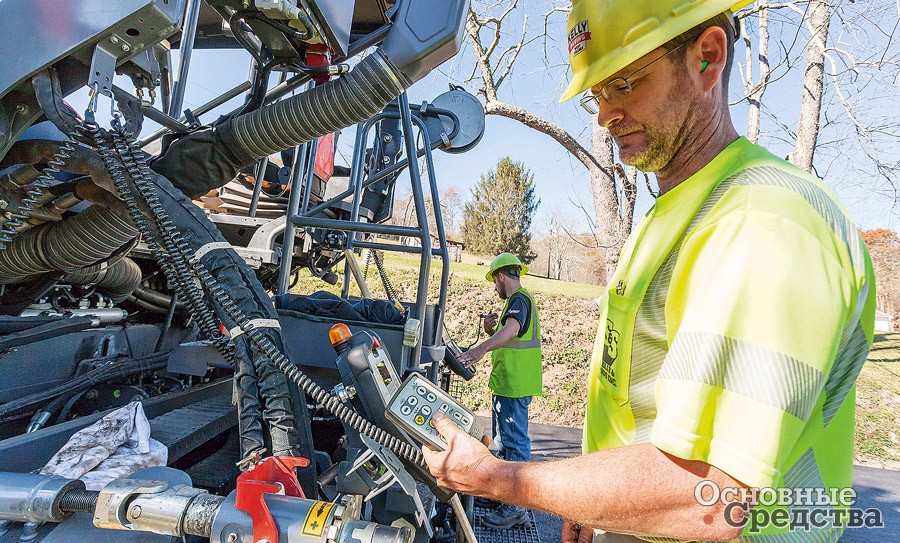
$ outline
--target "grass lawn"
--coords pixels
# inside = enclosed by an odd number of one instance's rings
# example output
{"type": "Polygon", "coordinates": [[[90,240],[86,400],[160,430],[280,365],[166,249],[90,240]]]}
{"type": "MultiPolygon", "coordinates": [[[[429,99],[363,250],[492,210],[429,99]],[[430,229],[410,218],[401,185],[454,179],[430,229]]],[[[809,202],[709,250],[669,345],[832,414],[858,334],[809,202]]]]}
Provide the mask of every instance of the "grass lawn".
{"type": "Polygon", "coordinates": [[[860,464],[891,469],[900,470],[900,332],[889,334],[876,334],[872,350],[859,376],[857,383],[857,402],[856,461],[860,464]]]}
{"type": "MultiPolygon", "coordinates": [[[[602,291],[602,286],[563,281],[531,275],[525,275],[522,279],[523,286],[534,292],[567,296],[585,299],[593,299],[599,297],[602,291]]],[[[484,282],[488,268],[489,259],[485,259],[486,265],[482,265],[466,263],[451,263],[451,273],[459,277],[484,282]]],[[[392,267],[417,270],[420,262],[419,256],[394,253],[384,253],[386,263],[392,267]]],[[[442,264],[441,260],[432,259],[432,273],[441,270],[442,264]]]]}

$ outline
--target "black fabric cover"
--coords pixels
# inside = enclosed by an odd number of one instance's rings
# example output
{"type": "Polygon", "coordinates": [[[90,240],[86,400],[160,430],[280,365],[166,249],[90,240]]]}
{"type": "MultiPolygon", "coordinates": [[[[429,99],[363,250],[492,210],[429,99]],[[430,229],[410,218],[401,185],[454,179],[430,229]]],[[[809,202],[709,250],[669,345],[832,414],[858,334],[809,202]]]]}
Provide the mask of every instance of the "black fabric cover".
{"type": "Polygon", "coordinates": [[[328,292],[320,291],[309,295],[284,294],[274,297],[276,308],[297,311],[305,314],[333,318],[338,320],[359,321],[386,324],[404,324],[406,318],[391,302],[384,300],[367,299],[347,300],[328,292]]]}
{"type": "Polygon", "coordinates": [[[222,140],[222,132],[228,130],[229,121],[225,121],[221,126],[203,128],[180,137],[172,142],[159,157],[151,163],[151,168],[171,181],[174,186],[191,198],[195,198],[213,189],[218,188],[235,178],[241,169],[254,162],[252,157],[241,153],[239,149],[229,147],[222,140]]]}

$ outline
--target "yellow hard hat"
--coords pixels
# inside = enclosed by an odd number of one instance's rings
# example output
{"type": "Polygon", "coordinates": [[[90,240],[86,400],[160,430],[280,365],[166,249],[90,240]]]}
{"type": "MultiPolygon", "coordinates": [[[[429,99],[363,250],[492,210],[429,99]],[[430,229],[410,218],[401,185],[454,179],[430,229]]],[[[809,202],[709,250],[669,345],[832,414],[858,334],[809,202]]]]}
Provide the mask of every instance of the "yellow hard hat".
{"type": "Polygon", "coordinates": [[[572,70],[572,78],[560,101],[568,100],[607,78],[677,36],[725,11],[734,12],[750,4],[753,0],[616,0],[573,0],[573,5],[568,17],[567,38],[569,59],[572,70]]]}
{"type": "Polygon", "coordinates": [[[510,253],[501,253],[494,258],[491,263],[490,268],[486,275],[486,280],[492,282],[494,273],[503,268],[513,266],[517,266],[522,274],[528,273],[528,267],[521,262],[516,256],[510,253]]]}

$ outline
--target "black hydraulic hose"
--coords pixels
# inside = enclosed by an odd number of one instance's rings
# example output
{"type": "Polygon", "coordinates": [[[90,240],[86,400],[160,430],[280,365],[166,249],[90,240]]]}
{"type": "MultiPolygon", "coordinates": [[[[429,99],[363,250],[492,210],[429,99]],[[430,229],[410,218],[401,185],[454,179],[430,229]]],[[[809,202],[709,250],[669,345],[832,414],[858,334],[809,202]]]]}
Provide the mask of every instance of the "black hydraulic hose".
{"type": "Polygon", "coordinates": [[[166,367],[169,353],[157,353],[147,357],[120,364],[114,364],[100,367],[72,380],[62,384],[0,405],[0,417],[4,417],[30,407],[60,394],[79,391],[94,385],[128,377],[135,374],[160,370],[166,367]]]}
{"type": "Polygon", "coordinates": [[[166,313],[166,308],[159,306],[136,297],[135,297],[133,293],[127,297],[126,297],[125,301],[134,305],[141,309],[158,313],[166,313]]]}
{"type": "Polygon", "coordinates": [[[382,52],[378,50],[362,60],[347,74],[337,79],[315,87],[308,91],[235,118],[219,127],[223,141],[247,164],[271,154],[368,119],[379,112],[412,83],[382,52]]]}
{"type": "MultiPolygon", "coordinates": [[[[235,379],[240,392],[238,410],[243,455],[266,448],[261,424],[264,417],[269,424],[273,452],[277,454],[295,454],[298,430],[308,434],[308,426],[298,428],[294,421],[286,379],[263,361],[257,353],[251,353],[245,338],[237,338],[233,343],[218,331],[218,317],[202,308],[208,303],[197,291],[190,266],[195,251],[208,242],[222,242],[221,234],[183,194],[173,188],[163,177],[151,172],[143,155],[133,149],[130,135],[116,132],[106,134],[92,122],[87,127],[106,162],[118,190],[139,230],[150,236],[150,245],[159,260],[167,279],[174,283],[180,299],[184,298],[193,317],[207,337],[218,337],[221,342],[213,342],[236,369],[235,379]],[[180,211],[178,226],[170,219],[166,208],[180,211]],[[191,235],[192,249],[177,232],[185,228],[191,235]],[[141,212],[148,208],[154,224],[141,212]]],[[[215,251],[207,258],[214,262],[219,278],[229,284],[229,292],[241,300],[247,309],[261,317],[274,318],[274,310],[266,311],[267,296],[253,274],[233,251],[215,251]]],[[[308,419],[304,402],[297,402],[298,416],[308,419]]],[[[222,319],[228,328],[234,327],[227,317],[222,319]]],[[[311,436],[306,436],[310,447],[304,454],[311,454],[311,436]]],[[[218,304],[214,295],[209,298],[218,304]]],[[[201,285],[208,283],[201,277],[201,285]]]]}
{"type": "Polygon", "coordinates": [[[158,352],[160,351],[170,330],[171,326],[178,303],[177,294],[173,294],[167,310],[162,330],[161,331],[154,350],[158,352]]]}
{"type": "MultiPolygon", "coordinates": [[[[421,451],[415,446],[400,439],[370,422],[325,390],[304,374],[283,354],[271,336],[280,337],[280,333],[276,331],[262,332],[253,325],[234,300],[231,292],[227,291],[199,259],[192,258],[192,251],[171,221],[165,209],[158,200],[163,191],[156,192],[152,186],[142,186],[148,182],[144,175],[133,175],[133,179],[144,197],[148,197],[147,203],[157,220],[160,238],[176,249],[170,253],[176,261],[180,260],[182,265],[187,265],[209,292],[209,296],[229,319],[241,328],[243,337],[264,356],[261,361],[255,356],[252,370],[270,370],[272,365],[296,384],[317,403],[322,405],[356,431],[369,437],[392,450],[400,457],[420,466],[425,466],[421,451]]],[[[146,164],[138,166],[146,169],[146,164]]]]}
{"type": "MultiPolygon", "coordinates": [[[[139,286],[130,293],[135,297],[135,298],[164,310],[172,303],[172,296],[168,296],[151,289],[139,286]]],[[[179,300],[176,304],[176,309],[180,311],[186,308],[185,302],[179,300]]]]}

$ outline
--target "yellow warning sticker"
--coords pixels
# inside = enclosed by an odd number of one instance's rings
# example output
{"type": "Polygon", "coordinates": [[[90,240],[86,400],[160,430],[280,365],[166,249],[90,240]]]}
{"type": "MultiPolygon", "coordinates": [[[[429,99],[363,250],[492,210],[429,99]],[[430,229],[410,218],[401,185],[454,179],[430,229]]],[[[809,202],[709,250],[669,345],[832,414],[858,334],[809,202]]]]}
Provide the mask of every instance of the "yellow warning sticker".
{"type": "Polygon", "coordinates": [[[315,502],[307,514],[303,524],[301,535],[317,537],[322,536],[326,526],[326,522],[330,513],[335,507],[335,503],[325,502],[315,502]]]}

